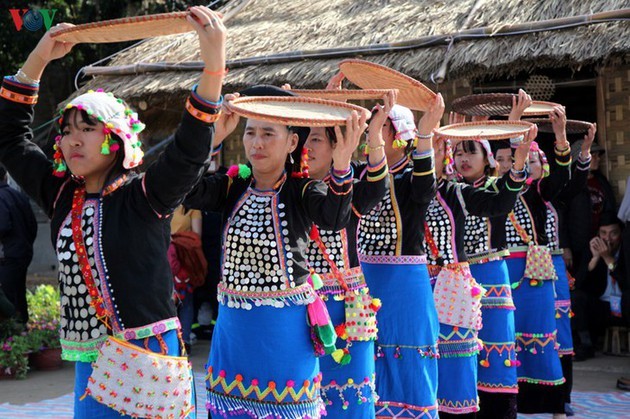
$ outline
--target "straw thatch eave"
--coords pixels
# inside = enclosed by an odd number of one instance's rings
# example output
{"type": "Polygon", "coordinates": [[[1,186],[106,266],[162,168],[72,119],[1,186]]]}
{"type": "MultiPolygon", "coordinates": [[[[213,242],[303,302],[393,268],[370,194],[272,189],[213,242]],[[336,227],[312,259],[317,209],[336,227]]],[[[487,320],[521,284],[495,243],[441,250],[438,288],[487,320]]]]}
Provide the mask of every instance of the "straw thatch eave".
{"type": "MultiPolygon", "coordinates": [[[[422,36],[456,33],[467,18],[476,0],[452,2],[424,0],[365,0],[360,2],[349,0],[312,0],[308,1],[252,0],[228,25],[228,59],[233,60],[264,56],[292,51],[345,47],[356,47],[414,39],[422,36]]],[[[509,77],[543,68],[568,68],[576,70],[586,66],[602,66],[611,62],[626,63],[630,61],[630,34],[628,20],[515,36],[463,41],[454,44],[451,50],[447,78],[509,77]]],[[[500,2],[485,0],[472,18],[472,27],[508,25],[528,21],[538,21],[600,12],[630,7],[630,0],[552,1],[541,0],[505,1],[500,2]]],[[[136,104],[143,100],[150,108],[181,108],[185,95],[198,78],[199,70],[189,71],[173,71],[122,76],[97,76],[83,89],[101,87],[136,104]]],[[[336,70],[340,58],[303,60],[276,64],[261,64],[232,69],[226,78],[226,92],[257,83],[281,84],[286,82],[303,88],[321,87],[336,70]]],[[[192,33],[153,39],[120,54],[110,63],[111,67],[138,63],[187,63],[199,60],[196,35],[192,33]]],[[[371,55],[365,59],[393,67],[427,83],[444,60],[447,45],[371,55]]]]}

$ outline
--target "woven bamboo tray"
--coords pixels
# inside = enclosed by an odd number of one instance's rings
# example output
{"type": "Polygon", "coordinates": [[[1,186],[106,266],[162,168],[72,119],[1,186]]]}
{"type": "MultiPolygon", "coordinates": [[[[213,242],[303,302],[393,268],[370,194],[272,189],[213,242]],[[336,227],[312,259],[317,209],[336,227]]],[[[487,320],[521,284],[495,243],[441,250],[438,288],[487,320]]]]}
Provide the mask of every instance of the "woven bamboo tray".
{"type": "Polygon", "coordinates": [[[397,99],[398,103],[411,109],[423,111],[428,110],[436,95],[433,91],[420,82],[404,74],[385,66],[362,60],[354,59],[348,59],[342,61],[339,65],[341,71],[348,80],[363,89],[398,89],[399,93],[397,99]]]}
{"type": "Polygon", "coordinates": [[[367,89],[363,90],[355,89],[339,89],[335,90],[315,89],[293,89],[292,92],[299,96],[325,99],[332,100],[376,100],[381,99],[391,90],[398,90],[396,89],[367,89]]]}
{"type": "Polygon", "coordinates": [[[478,140],[482,139],[489,140],[499,140],[513,138],[525,135],[533,124],[525,121],[483,121],[479,122],[471,122],[452,124],[441,127],[436,130],[436,134],[443,137],[459,140],[478,140]]]}
{"type": "Polygon", "coordinates": [[[506,93],[493,93],[491,94],[477,94],[464,96],[456,99],[452,102],[452,110],[460,114],[470,116],[492,116],[505,115],[509,114],[512,108],[512,100],[517,95],[506,93]]]}
{"type": "MultiPolygon", "coordinates": [[[[566,120],[566,133],[569,135],[583,135],[587,134],[589,128],[592,125],[588,122],[576,120],[566,120]]],[[[524,121],[535,123],[538,127],[538,131],[542,133],[554,133],[551,121],[549,119],[537,118],[529,118],[524,121]]]]}
{"type": "Polygon", "coordinates": [[[105,43],[131,41],[165,35],[169,35],[189,32],[193,30],[186,18],[190,12],[174,12],[167,13],[130,17],[83,24],[51,32],[51,37],[59,41],[77,43],[105,43]]]}
{"type": "Polygon", "coordinates": [[[267,121],[277,124],[292,126],[302,126],[307,127],[344,125],[353,110],[360,114],[364,114],[369,118],[371,113],[366,109],[359,106],[336,101],[304,97],[287,97],[249,96],[235,99],[227,103],[230,109],[241,116],[248,118],[267,121]]]}

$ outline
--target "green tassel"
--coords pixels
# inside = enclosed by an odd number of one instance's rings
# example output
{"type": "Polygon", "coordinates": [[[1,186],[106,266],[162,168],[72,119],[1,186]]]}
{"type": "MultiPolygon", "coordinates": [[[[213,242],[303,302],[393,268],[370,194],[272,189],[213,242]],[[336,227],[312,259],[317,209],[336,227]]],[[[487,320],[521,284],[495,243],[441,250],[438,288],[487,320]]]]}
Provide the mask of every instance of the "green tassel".
{"type": "Polygon", "coordinates": [[[249,178],[250,177],[252,172],[250,167],[244,164],[239,164],[239,168],[238,175],[241,179],[245,180],[249,178]]]}
{"type": "Polygon", "coordinates": [[[330,323],[325,326],[315,326],[315,331],[317,336],[326,350],[326,353],[330,353],[335,350],[335,345],[337,337],[333,326],[330,323]]]}
{"type": "Polygon", "coordinates": [[[57,166],[57,171],[62,172],[66,171],[67,170],[67,166],[66,166],[65,162],[61,161],[57,166]]]}
{"type": "Polygon", "coordinates": [[[138,133],[144,130],[145,126],[146,125],[141,122],[136,122],[132,124],[131,129],[132,127],[132,132],[137,133],[138,133]]]}
{"type": "Polygon", "coordinates": [[[104,155],[108,155],[110,154],[110,150],[109,145],[107,142],[104,142],[101,147],[101,154],[104,155]]]}
{"type": "Polygon", "coordinates": [[[316,290],[318,290],[322,288],[324,284],[320,276],[316,273],[312,273],[311,275],[311,279],[313,283],[313,288],[316,290]]]}

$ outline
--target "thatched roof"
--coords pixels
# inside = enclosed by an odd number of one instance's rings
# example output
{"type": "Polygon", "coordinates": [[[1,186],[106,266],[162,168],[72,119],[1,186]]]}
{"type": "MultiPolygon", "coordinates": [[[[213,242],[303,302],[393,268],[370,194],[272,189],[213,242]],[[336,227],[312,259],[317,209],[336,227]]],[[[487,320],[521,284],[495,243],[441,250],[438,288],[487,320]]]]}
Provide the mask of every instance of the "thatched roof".
{"type": "MultiPolygon", "coordinates": [[[[432,0],[253,0],[228,23],[228,60],[233,61],[296,51],[329,49],[343,47],[354,48],[377,44],[390,44],[431,35],[454,34],[461,30],[477,0],[446,1],[432,0]]],[[[532,71],[539,68],[570,68],[630,61],[630,25],[625,20],[512,36],[472,39],[453,43],[446,79],[471,78],[490,75],[509,77],[523,71],[532,71]]],[[[491,27],[499,31],[502,26],[630,8],[630,0],[590,0],[568,1],[528,0],[483,0],[469,22],[468,28],[491,27]]],[[[199,70],[156,72],[134,75],[94,77],[85,88],[102,87],[134,103],[143,100],[151,107],[157,104],[178,103],[198,78],[199,70]]],[[[252,65],[232,69],[226,78],[226,91],[257,83],[281,84],[286,82],[299,87],[323,86],[328,78],[334,73],[341,58],[315,58],[282,63],[252,65]]],[[[118,55],[109,65],[113,67],[139,63],[186,63],[199,61],[196,33],[152,39],[118,55]]],[[[421,80],[428,81],[445,59],[446,44],[442,42],[435,46],[369,55],[366,59],[393,67],[421,80]]]]}

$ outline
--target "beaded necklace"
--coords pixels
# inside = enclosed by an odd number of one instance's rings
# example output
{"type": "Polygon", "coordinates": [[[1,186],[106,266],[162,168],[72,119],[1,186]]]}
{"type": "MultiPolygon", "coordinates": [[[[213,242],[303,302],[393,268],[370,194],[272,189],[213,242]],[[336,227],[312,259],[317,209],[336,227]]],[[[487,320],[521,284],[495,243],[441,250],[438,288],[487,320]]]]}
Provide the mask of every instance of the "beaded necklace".
{"type": "Polygon", "coordinates": [[[83,208],[86,197],[86,190],[84,184],[75,189],[72,203],[71,216],[72,235],[81,271],[91,298],[90,305],[96,310],[96,317],[104,323],[110,329],[109,319],[112,314],[105,306],[104,301],[94,281],[91,267],[89,263],[84,242],[82,227],[81,228],[83,208]]]}

